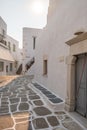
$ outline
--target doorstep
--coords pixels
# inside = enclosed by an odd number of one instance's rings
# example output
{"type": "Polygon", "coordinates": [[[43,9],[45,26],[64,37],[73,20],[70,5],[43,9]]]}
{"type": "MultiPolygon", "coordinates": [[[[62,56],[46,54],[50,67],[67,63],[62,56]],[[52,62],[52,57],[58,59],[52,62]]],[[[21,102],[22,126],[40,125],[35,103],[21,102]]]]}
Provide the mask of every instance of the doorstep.
{"type": "Polygon", "coordinates": [[[86,128],[87,128],[87,119],[82,116],[76,112],[69,112],[70,115],[75,119],[82,125],[86,128]]]}

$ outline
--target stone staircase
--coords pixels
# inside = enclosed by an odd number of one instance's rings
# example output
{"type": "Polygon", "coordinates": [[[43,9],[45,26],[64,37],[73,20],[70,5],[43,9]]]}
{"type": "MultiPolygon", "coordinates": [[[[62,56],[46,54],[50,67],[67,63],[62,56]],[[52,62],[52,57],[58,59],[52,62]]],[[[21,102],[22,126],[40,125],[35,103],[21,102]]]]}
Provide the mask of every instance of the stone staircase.
{"type": "Polygon", "coordinates": [[[26,65],[26,71],[28,71],[34,63],[35,62],[35,58],[33,57],[26,65]]]}

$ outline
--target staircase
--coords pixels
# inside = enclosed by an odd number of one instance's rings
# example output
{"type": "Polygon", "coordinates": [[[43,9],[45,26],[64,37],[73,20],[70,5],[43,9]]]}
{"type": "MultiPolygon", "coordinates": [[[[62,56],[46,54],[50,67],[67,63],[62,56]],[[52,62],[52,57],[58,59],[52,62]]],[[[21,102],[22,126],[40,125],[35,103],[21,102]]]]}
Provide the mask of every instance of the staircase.
{"type": "Polygon", "coordinates": [[[26,71],[28,71],[33,64],[34,64],[35,60],[34,56],[26,65],[26,71]]]}
{"type": "Polygon", "coordinates": [[[22,64],[20,64],[20,65],[16,73],[16,74],[20,75],[22,72],[22,64]]]}
{"type": "MultiPolygon", "coordinates": [[[[34,63],[35,62],[35,58],[34,57],[26,64],[25,68],[26,66],[26,72],[29,70],[34,63]]],[[[20,64],[20,65],[16,73],[16,74],[20,75],[22,72],[22,64],[20,64]]]]}

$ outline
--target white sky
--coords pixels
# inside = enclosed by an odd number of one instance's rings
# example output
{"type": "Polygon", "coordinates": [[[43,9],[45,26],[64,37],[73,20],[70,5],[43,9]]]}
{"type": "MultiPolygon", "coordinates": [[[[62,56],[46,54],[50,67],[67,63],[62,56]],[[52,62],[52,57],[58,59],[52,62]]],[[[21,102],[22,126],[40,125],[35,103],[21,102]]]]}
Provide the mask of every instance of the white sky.
{"type": "Polygon", "coordinates": [[[43,28],[46,24],[47,20],[47,11],[49,3],[49,0],[0,0],[0,15],[6,23],[7,25],[7,31],[8,35],[12,36],[14,38],[19,41],[19,46],[22,47],[22,28],[25,27],[39,28],[43,28]],[[43,11],[41,13],[36,11],[37,12],[33,11],[34,10],[33,3],[37,2],[38,4],[38,1],[42,3],[43,7],[43,11]]]}

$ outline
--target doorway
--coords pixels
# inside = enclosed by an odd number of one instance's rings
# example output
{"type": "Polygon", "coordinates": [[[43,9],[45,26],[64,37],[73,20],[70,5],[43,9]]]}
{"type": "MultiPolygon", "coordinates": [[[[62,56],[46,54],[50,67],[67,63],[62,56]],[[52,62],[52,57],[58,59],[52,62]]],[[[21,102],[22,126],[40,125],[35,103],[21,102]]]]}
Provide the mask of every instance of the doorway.
{"type": "Polygon", "coordinates": [[[6,73],[8,73],[8,65],[6,65],[6,73]]]}
{"type": "Polygon", "coordinates": [[[76,100],[75,108],[76,112],[77,112],[83,116],[87,118],[87,54],[81,54],[83,55],[79,55],[77,56],[76,67],[76,75],[75,73],[76,77],[76,86],[75,89],[76,87],[75,94],[76,99],[75,102],[76,100]]]}

